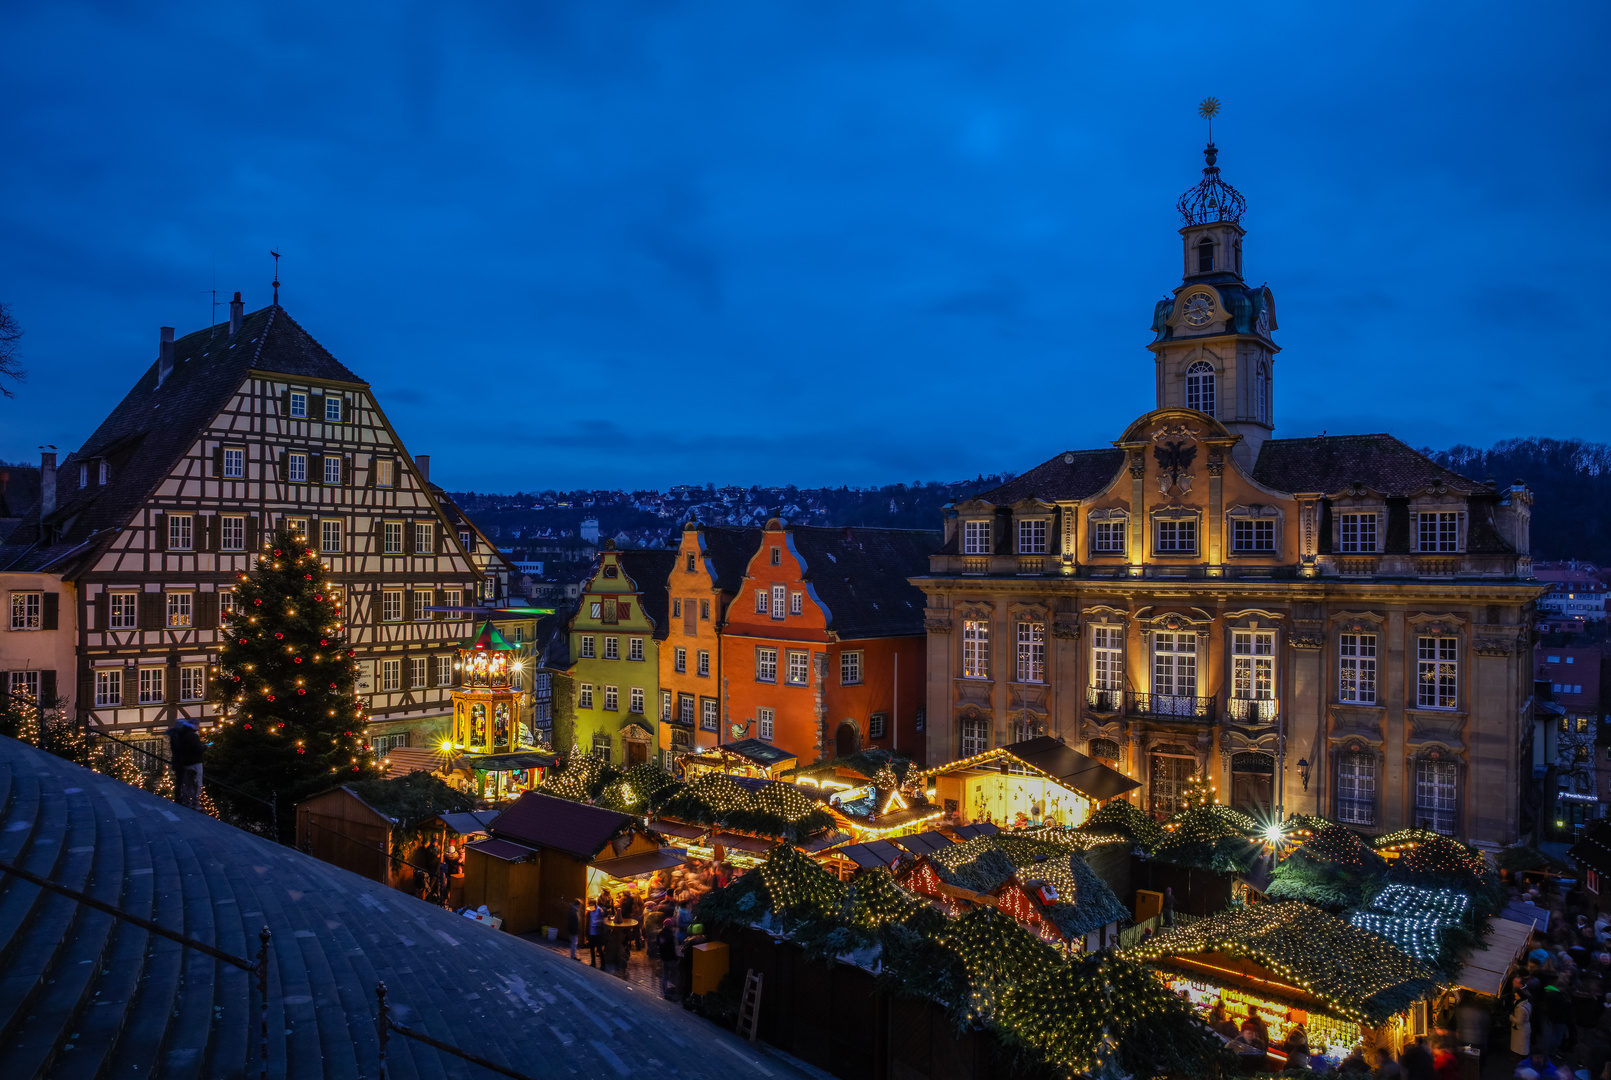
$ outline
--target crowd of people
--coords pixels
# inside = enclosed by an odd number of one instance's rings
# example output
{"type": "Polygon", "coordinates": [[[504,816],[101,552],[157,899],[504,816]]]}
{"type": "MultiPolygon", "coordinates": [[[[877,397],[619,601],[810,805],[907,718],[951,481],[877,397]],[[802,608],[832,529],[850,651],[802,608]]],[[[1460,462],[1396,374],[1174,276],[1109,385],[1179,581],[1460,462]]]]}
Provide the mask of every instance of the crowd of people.
{"type": "Polygon", "coordinates": [[[1528,952],[1500,994],[1496,1015],[1509,1022],[1509,1051],[1517,1061],[1514,1075],[1521,1080],[1553,1080],[1557,1077],[1586,1076],[1594,1080],[1611,1080],[1611,942],[1611,913],[1596,913],[1578,888],[1561,894],[1547,878],[1538,886],[1512,885],[1512,902],[1536,907],[1547,916],[1547,930],[1535,930],[1528,952]]]}

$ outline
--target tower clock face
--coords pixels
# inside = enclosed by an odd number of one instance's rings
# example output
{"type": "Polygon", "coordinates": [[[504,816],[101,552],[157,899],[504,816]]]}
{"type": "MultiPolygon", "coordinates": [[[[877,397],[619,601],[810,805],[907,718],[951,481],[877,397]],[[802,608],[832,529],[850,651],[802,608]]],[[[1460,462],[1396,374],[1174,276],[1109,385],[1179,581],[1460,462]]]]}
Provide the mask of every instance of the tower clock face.
{"type": "Polygon", "coordinates": [[[1184,316],[1187,323],[1193,327],[1202,327],[1212,319],[1214,303],[1210,294],[1203,292],[1196,292],[1187,297],[1184,308],[1184,316]]]}

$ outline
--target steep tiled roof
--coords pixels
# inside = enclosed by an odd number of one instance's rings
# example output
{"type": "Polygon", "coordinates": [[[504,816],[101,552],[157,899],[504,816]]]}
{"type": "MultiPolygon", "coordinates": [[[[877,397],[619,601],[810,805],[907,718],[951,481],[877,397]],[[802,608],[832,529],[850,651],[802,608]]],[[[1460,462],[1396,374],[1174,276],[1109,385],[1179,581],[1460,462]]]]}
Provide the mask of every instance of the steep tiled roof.
{"type": "Polygon", "coordinates": [[[739,591],[750,559],[760,547],[762,533],[760,529],[711,526],[700,526],[704,536],[706,554],[711,559],[716,576],[716,584],[722,590],[734,593],[739,591]]]}
{"type": "MultiPolygon", "coordinates": [[[[377,1075],[379,1054],[375,1023],[376,983],[385,982],[396,1022],[511,1068],[548,1076],[540,1062],[563,1062],[578,1075],[665,1074],[669,1062],[689,1063],[689,1046],[702,1048],[695,1073],[720,1080],[756,1076],[758,1055],[742,1041],[664,1001],[531,942],[490,928],[9,739],[0,738],[0,859],[238,957],[255,960],[262,926],[270,928],[267,1072],[271,1077],[344,1078],[377,1075]]],[[[0,874],[0,938],[6,977],[0,997],[0,1076],[257,1077],[260,1020],[255,976],[10,875],[0,874]]],[[[388,1060],[399,1076],[488,1075],[396,1034],[388,1041],[388,1060]]],[[[794,1080],[802,1074],[777,1060],[766,1060],[763,1070],[794,1080]]]]}
{"type": "Polygon", "coordinates": [[[868,528],[792,527],[793,542],[805,564],[805,577],[830,613],[829,629],[844,639],[923,633],[925,600],[922,592],[906,579],[928,572],[928,555],[941,541],[941,534],[933,531],[868,528]]]}
{"type": "Polygon", "coordinates": [[[498,838],[560,851],[580,859],[592,859],[613,838],[631,825],[634,819],[627,814],[534,792],[526,792],[492,822],[488,830],[498,838]]]}
{"type": "Polygon", "coordinates": [[[58,507],[43,534],[36,508],[0,549],[0,569],[52,570],[70,575],[88,564],[148,498],[254,369],[302,379],[365,385],[277,305],[247,315],[233,337],[226,322],[174,341],[174,370],[159,388],[155,361],[77,452],[67,457],[60,474],[58,507]],[[76,462],[97,457],[107,457],[111,466],[111,482],[82,489],[76,487],[76,462]],[[53,540],[41,538],[52,531],[60,535],[53,540]]]}
{"type": "Polygon", "coordinates": [[[1048,502],[1091,497],[1109,485],[1124,464],[1124,452],[1116,448],[1066,452],[991,490],[977,494],[976,498],[999,506],[1012,504],[1031,496],[1048,502]]]}
{"type": "Polygon", "coordinates": [[[1387,433],[1271,440],[1263,444],[1252,475],[1259,483],[1283,492],[1303,492],[1336,493],[1357,482],[1388,495],[1405,495],[1442,480],[1452,491],[1473,494],[1486,490],[1482,485],[1436,464],[1424,455],[1387,433]]]}
{"type": "Polygon", "coordinates": [[[676,562],[677,553],[672,550],[653,550],[633,549],[620,552],[620,562],[625,572],[637,586],[645,614],[655,622],[654,638],[665,639],[669,632],[669,596],[668,577],[676,562]]]}

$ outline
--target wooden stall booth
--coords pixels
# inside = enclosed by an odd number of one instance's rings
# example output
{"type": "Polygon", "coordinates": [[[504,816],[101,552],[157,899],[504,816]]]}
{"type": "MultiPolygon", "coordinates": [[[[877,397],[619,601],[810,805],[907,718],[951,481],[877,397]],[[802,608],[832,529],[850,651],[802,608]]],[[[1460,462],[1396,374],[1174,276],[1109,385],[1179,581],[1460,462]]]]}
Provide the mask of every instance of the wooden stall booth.
{"type": "Polygon", "coordinates": [[[780,779],[783,773],[793,769],[797,763],[797,757],[771,744],[755,738],[747,738],[716,746],[708,750],[684,754],[676,758],[675,765],[682,770],[684,780],[691,780],[704,772],[716,772],[732,776],[739,776],[770,780],[780,779]]]}
{"type": "Polygon", "coordinates": [[[532,932],[546,926],[562,927],[571,901],[588,897],[590,871],[594,861],[660,852],[661,844],[630,815],[528,791],[490,822],[488,838],[465,845],[464,904],[473,907],[484,905],[503,921],[503,928],[515,934],[532,932]]]}
{"type": "Polygon", "coordinates": [[[1139,788],[1139,782],[1051,737],[1041,736],[997,748],[925,771],[933,790],[933,799],[944,812],[948,822],[963,825],[984,820],[1006,827],[1031,827],[1046,824],[1067,827],[1078,827],[1103,803],[1139,788]]]}
{"type": "Polygon", "coordinates": [[[1166,984],[1196,1005],[1206,1015],[1221,1005],[1236,1025],[1253,1016],[1267,1032],[1269,1048],[1253,1071],[1280,1071],[1286,1060],[1278,1048],[1293,1028],[1302,1024],[1313,1056],[1310,1068],[1323,1072],[1360,1046],[1371,1061],[1375,1047],[1386,1046],[1396,1055],[1419,1021],[1424,1025],[1427,1003],[1438,993],[1434,971],[1390,942],[1310,905],[1296,901],[1234,908],[1151,939],[1127,951],[1126,955],[1155,969],[1166,984]]]}
{"type": "Polygon", "coordinates": [[[297,804],[295,811],[297,844],[299,849],[321,860],[381,883],[392,884],[391,860],[392,830],[398,823],[355,793],[350,787],[340,786],[313,796],[297,804]]]}

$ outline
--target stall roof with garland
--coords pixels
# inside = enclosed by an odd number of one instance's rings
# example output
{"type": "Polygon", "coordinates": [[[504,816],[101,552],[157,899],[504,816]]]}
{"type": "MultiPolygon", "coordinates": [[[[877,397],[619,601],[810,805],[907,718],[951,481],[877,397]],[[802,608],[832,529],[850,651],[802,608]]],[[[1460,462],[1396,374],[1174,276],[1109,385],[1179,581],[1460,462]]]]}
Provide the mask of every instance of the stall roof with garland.
{"type": "Polygon", "coordinates": [[[1041,736],[986,751],[968,758],[950,762],[926,770],[920,775],[927,777],[968,769],[982,768],[991,762],[1010,757],[1037,773],[1096,802],[1102,802],[1140,787],[1140,783],[1049,736],[1041,736]]]}
{"type": "Polygon", "coordinates": [[[1063,843],[1006,833],[980,837],[930,852],[927,857],[942,881],[978,893],[992,893],[1015,877],[1026,886],[1039,881],[1051,886],[1059,900],[1047,904],[1036,898],[1036,903],[1065,936],[1073,939],[1128,916],[1127,911],[1107,885],[1074,849],[1063,843]]]}
{"type": "MultiPolygon", "coordinates": [[[[1325,1009],[1350,1020],[1378,1024],[1434,993],[1437,985],[1432,970],[1387,940],[1308,905],[1292,902],[1257,904],[1224,912],[1164,935],[1125,952],[1131,959],[1198,978],[1208,976],[1199,965],[1224,969],[1251,981],[1259,978],[1261,973],[1227,968],[1226,960],[1247,960],[1265,970],[1273,980],[1298,993],[1285,996],[1311,997],[1325,1009]],[[1213,959],[1194,963],[1189,958],[1207,954],[1213,959]]],[[[1270,990],[1271,996],[1284,996],[1279,987],[1270,990]]]]}

